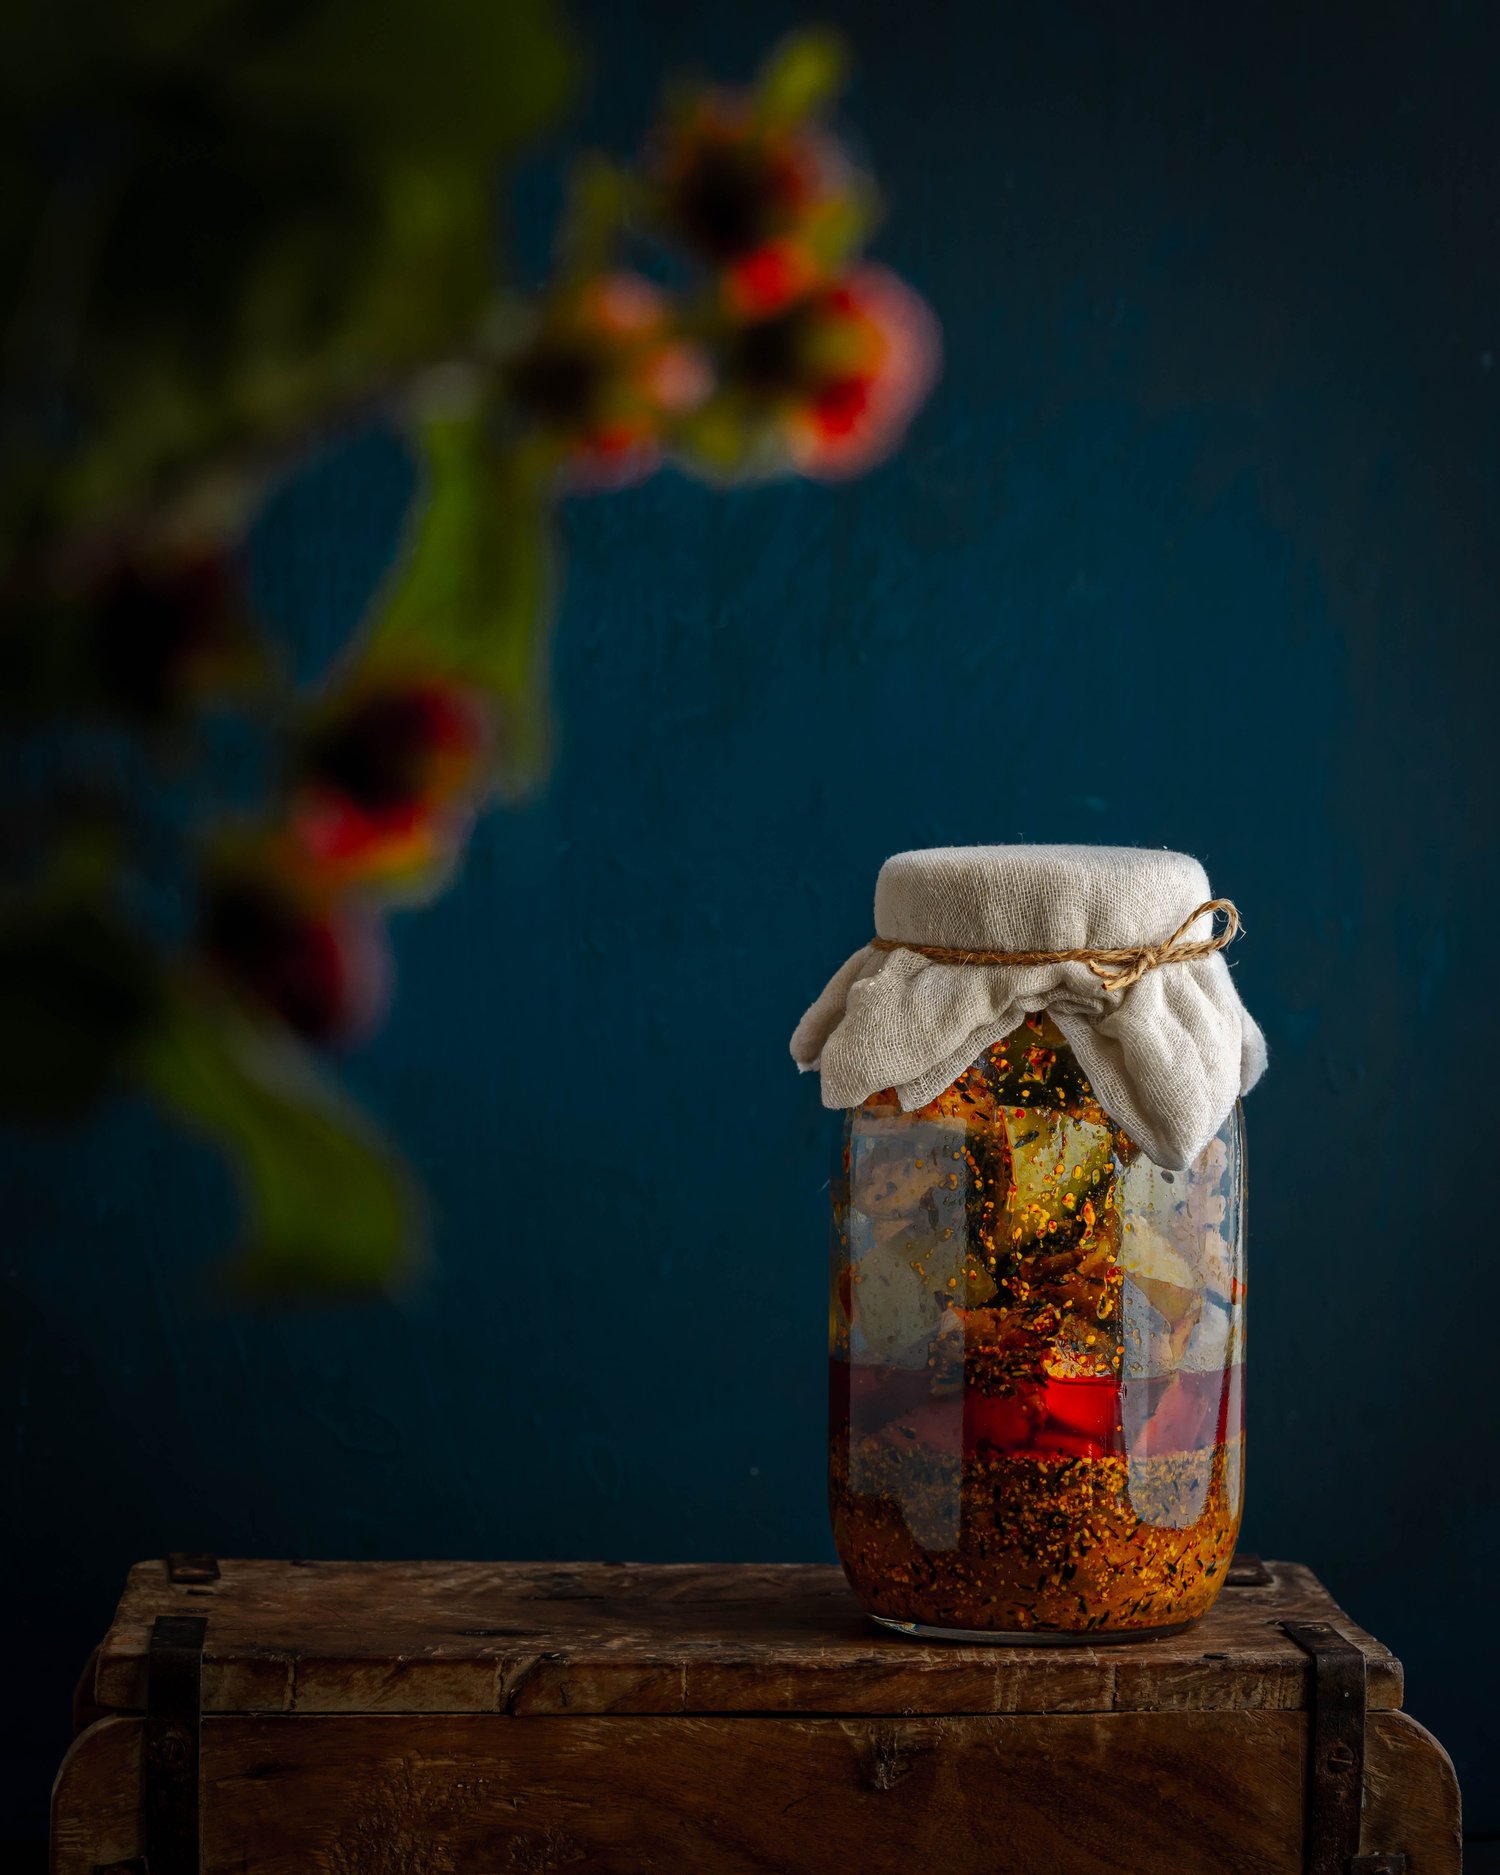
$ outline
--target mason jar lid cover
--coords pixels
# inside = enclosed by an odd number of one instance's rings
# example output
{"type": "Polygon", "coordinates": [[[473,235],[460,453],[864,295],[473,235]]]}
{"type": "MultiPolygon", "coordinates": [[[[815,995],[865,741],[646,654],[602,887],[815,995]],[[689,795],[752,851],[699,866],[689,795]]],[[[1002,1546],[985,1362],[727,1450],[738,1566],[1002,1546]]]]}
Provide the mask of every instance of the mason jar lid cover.
{"type": "Polygon", "coordinates": [[[1203,865],[1187,855],[1150,849],[1034,845],[926,849],[894,855],[880,870],[875,893],[875,937],[843,965],[799,1023],[790,1047],[801,1070],[820,1069],[824,1105],[854,1107],[877,1091],[893,1088],[906,1111],[925,1105],[1031,1013],[1046,1013],[1066,1037],[1106,1111],[1154,1161],[1169,1169],[1190,1165],[1266,1067],[1266,1042],[1240,999],[1223,950],[1238,929],[1238,914],[1228,901],[1214,900],[1203,865]]]}

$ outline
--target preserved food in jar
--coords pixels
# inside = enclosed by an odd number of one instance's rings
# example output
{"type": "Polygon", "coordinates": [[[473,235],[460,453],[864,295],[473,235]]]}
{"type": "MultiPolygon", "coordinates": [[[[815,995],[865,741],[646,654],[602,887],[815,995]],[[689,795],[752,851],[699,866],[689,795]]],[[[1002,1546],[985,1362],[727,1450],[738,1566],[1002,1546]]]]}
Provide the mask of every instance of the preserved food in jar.
{"type": "Polygon", "coordinates": [[[1244,1300],[1240,1106],[1183,1171],[1156,1165],[1104,1111],[1067,1040],[1047,1017],[1035,1015],[982,1053],[944,1092],[910,1112],[884,1091],[847,1112],[833,1195],[829,1487],[836,1546],[855,1593],[876,1618],[909,1631],[1036,1641],[1138,1636],[1179,1626],[1202,1614],[1216,1595],[1234,1548],[1242,1501],[1244,1300]]]}

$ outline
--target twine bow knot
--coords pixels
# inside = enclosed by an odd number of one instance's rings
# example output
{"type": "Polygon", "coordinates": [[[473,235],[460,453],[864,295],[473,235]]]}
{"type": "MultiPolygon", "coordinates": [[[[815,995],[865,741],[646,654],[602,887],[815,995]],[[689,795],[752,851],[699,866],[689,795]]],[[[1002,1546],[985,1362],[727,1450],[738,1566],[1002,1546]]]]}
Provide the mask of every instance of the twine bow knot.
{"type": "Polygon", "coordinates": [[[1227,899],[1210,899],[1199,906],[1161,943],[1114,949],[1078,949],[1058,951],[982,951],[921,944],[879,937],[871,940],[871,948],[881,951],[908,950],[940,963],[1026,966],[1075,961],[1084,962],[1107,991],[1124,991],[1151,971],[1167,963],[1185,962],[1223,950],[1240,933],[1240,921],[1236,906],[1227,899]],[[1186,934],[1202,916],[1222,913],[1224,927],[1206,939],[1186,941],[1186,934]]]}
{"type": "Polygon", "coordinates": [[[1240,924],[1237,908],[1228,899],[1213,899],[1202,904],[1187,917],[1164,943],[1157,945],[1146,944],[1134,949],[1103,951],[1083,956],[1090,970],[1108,991],[1123,990],[1135,984],[1149,971],[1167,963],[1187,961],[1222,950],[1238,935],[1240,924]],[[1202,916],[1222,913],[1225,921],[1222,928],[1207,939],[1184,943],[1185,935],[1202,916]]]}

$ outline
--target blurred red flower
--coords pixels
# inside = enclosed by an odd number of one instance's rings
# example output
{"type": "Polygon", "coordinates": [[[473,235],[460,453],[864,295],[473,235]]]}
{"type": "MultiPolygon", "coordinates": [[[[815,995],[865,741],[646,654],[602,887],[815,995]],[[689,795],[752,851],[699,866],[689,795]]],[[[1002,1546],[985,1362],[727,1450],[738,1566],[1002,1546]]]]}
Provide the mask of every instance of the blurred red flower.
{"type": "Polygon", "coordinates": [[[663,429],[673,416],[696,407],[712,387],[705,354],[676,331],[669,300],[641,276],[617,270],[553,300],[536,335],[510,367],[510,390],[521,412],[568,451],[572,481],[585,487],[618,487],[643,478],[660,462],[663,429]]]}
{"type": "Polygon", "coordinates": [[[699,258],[722,273],[725,296],[733,308],[748,315],[772,311],[809,286],[824,268],[821,251],[832,228],[843,225],[856,188],[856,177],[840,144],[817,123],[764,122],[751,97],[720,90],[706,93],[659,135],[647,155],[648,174],[657,188],[661,221],[699,258]]]}
{"type": "Polygon", "coordinates": [[[930,389],[939,368],[940,346],[937,322],[921,297],[894,274],[875,264],[863,264],[842,277],[812,290],[771,316],[747,323],[733,340],[725,368],[726,389],[772,425],[791,464],[809,476],[833,479],[860,473],[888,454],[930,389]]]}
{"type": "Polygon", "coordinates": [[[811,288],[819,279],[819,267],[812,253],[801,243],[791,238],[767,243],[726,271],[723,284],[724,295],[734,313],[747,318],[763,317],[777,311],[811,288]]]}
{"type": "Polygon", "coordinates": [[[294,864],[281,863],[270,848],[253,858],[242,856],[212,865],[204,875],[197,950],[209,967],[236,992],[311,1041],[348,1044],[376,1028],[390,1000],[391,969],[384,931],[372,907],[357,898],[338,898],[294,864]]]}
{"type": "Polygon", "coordinates": [[[293,823],[300,845],[312,860],[345,876],[420,872],[453,852],[486,785],[496,738],[490,705],[477,691],[440,678],[367,678],[358,688],[334,699],[307,731],[294,788],[293,823]]]}

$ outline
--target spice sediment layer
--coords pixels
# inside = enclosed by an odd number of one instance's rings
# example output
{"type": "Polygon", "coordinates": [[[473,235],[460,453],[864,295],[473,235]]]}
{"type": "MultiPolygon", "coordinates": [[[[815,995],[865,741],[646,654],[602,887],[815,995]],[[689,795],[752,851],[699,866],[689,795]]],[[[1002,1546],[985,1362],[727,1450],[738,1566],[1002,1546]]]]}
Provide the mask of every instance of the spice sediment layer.
{"type": "Polygon", "coordinates": [[[830,1452],[830,1499],[837,1549],[854,1591],[870,1612],[897,1620],[997,1632],[1112,1633],[1151,1629],[1196,1620],[1212,1605],[1233,1552],[1239,1524],[1242,1439],[1197,1452],[1143,1458],[987,1455],[950,1463],[935,1454],[879,1452],[860,1457],[861,1490],[851,1488],[848,1436],[836,1428],[830,1452]],[[955,1547],[935,1550],[915,1538],[908,1516],[954,1518],[960,1531],[955,1547]]]}

